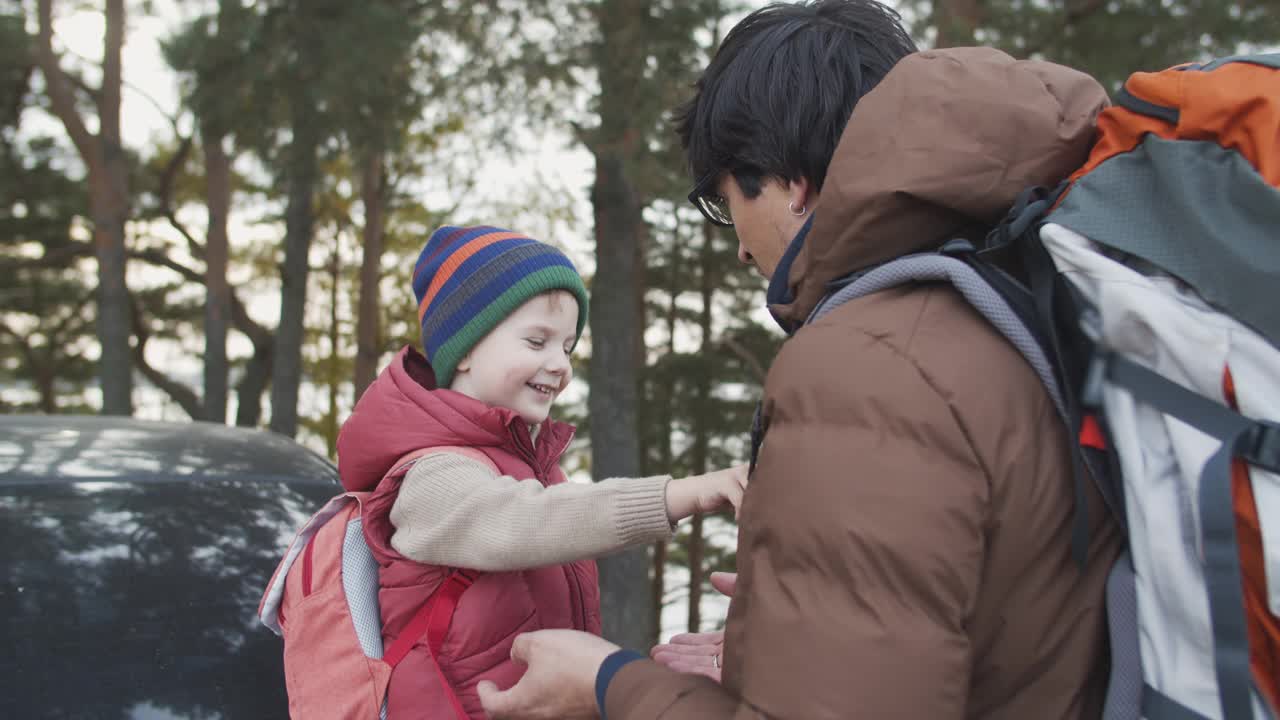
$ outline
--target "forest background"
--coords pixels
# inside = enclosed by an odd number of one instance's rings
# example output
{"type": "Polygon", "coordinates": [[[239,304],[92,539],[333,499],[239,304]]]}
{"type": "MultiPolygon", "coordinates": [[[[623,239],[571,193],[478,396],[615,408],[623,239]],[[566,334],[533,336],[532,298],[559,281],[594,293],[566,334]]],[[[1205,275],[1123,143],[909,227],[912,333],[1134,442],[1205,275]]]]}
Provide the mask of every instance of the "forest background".
{"type": "MultiPolygon", "coordinates": [[[[763,281],[737,263],[734,234],[708,225],[684,199],[691,183],[670,120],[728,28],[763,0],[4,0],[0,5],[0,413],[93,413],[256,427],[287,435],[333,459],[337,431],[362,391],[398,348],[417,342],[418,327],[408,277],[424,238],[441,223],[510,226],[562,247],[590,279],[593,295],[588,335],[575,361],[578,375],[559,412],[581,428],[566,468],[578,481],[666,472],[681,476],[744,460],[751,412],[781,335],[763,310],[763,281]]],[[[1081,68],[1113,89],[1132,71],[1275,47],[1280,40],[1280,11],[1272,0],[900,0],[896,4],[922,47],[984,44],[1081,68]]],[[[685,523],[674,541],[601,561],[606,635],[634,648],[679,631],[718,627],[727,605],[707,584],[709,571],[735,568],[733,521],[714,517],[685,523]]]]}

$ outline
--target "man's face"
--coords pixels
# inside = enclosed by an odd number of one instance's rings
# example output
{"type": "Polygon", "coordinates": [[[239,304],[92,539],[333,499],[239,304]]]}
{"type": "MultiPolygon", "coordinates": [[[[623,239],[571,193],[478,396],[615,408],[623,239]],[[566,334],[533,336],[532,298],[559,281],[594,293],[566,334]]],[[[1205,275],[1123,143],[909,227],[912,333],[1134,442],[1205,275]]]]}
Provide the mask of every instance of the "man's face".
{"type": "MultiPolygon", "coordinates": [[[[771,279],[785,251],[806,220],[808,212],[803,201],[796,203],[796,186],[792,183],[772,178],[762,181],[760,194],[751,199],[743,194],[738,182],[730,173],[724,173],[718,182],[717,191],[728,202],[739,242],[738,257],[741,262],[754,266],[759,273],[767,279],[771,279]]],[[[802,198],[806,195],[801,191],[798,196],[802,198]]]]}

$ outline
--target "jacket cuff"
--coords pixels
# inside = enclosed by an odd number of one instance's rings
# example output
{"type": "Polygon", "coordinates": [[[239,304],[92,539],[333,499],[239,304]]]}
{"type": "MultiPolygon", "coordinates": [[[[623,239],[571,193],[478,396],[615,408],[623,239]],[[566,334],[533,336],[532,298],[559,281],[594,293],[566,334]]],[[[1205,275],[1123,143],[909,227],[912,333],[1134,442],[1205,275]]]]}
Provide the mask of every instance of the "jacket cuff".
{"type": "Polygon", "coordinates": [[[622,667],[631,662],[644,659],[643,655],[635,651],[623,649],[616,652],[607,657],[598,669],[595,686],[597,705],[600,711],[601,720],[607,720],[605,705],[608,687],[614,676],[622,667]]]}

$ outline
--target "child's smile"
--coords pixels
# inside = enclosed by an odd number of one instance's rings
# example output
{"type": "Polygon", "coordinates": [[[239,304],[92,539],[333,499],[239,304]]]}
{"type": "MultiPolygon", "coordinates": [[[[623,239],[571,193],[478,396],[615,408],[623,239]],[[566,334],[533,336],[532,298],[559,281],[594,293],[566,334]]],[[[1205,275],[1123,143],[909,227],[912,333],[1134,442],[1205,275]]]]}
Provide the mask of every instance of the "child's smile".
{"type": "Polygon", "coordinates": [[[553,291],[532,298],[508,316],[480,341],[460,363],[451,388],[491,405],[515,410],[529,425],[546,421],[552,403],[572,379],[570,353],[576,342],[578,307],[573,295],[562,291],[553,291]]]}

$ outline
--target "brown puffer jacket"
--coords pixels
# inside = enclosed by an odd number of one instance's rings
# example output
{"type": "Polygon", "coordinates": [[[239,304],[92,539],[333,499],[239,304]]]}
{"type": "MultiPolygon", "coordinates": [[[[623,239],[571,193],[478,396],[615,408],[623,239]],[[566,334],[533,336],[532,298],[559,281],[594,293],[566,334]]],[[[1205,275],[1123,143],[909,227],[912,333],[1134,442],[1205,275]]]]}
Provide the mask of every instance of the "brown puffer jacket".
{"type": "MultiPolygon", "coordinates": [[[[723,687],[699,677],[678,675],[647,661],[632,662],[614,677],[605,699],[608,720],[647,718],[815,718],[1044,720],[1098,718],[1106,683],[1104,579],[1119,550],[1118,531],[1091,487],[1089,561],[1082,572],[1069,549],[1074,507],[1067,435],[1036,375],[1017,351],[947,285],[922,284],[888,290],[850,302],[794,334],[774,361],[765,386],[765,442],[741,512],[738,557],[740,577],[726,627],[723,687]]],[[[813,225],[787,276],[794,301],[772,309],[783,320],[800,324],[825,294],[828,282],[853,271],[993,225],[1027,185],[1053,185],[1085,160],[1106,94],[1093,79],[1058,65],[1015,60],[987,48],[923,52],[903,60],[857,107],[830,166],[813,225]]]]}

